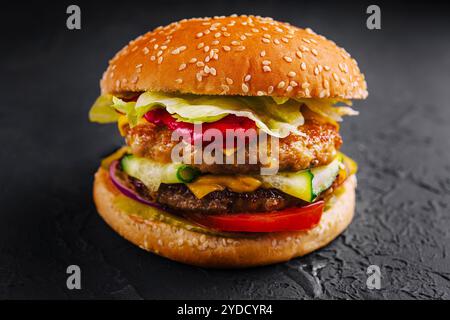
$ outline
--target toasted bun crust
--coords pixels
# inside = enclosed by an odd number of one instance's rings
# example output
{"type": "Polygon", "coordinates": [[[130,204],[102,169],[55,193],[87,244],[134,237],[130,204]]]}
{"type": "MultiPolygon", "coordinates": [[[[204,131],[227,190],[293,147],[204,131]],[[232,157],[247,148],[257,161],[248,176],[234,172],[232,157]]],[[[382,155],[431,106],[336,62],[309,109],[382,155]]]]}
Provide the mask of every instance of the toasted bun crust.
{"type": "Polygon", "coordinates": [[[204,18],[197,18],[173,23],[164,27],[160,27],[132,41],[115,55],[101,80],[101,92],[115,94],[129,92],[155,91],[218,95],[245,95],[252,96],[263,95],[287,97],[365,99],[368,94],[364,76],[360,71],[356,61],[344,50],[331,41],[309,29],[302,29],[267,18],[243,15],[239,16],[204,18]]]}
{"type": "Polygon", "coordinates": [[[197,266],[220,268],[238,268],[265,265],[289,260],[295,257],[305,255],[326,245],[339,235],[351,222],[354,213],[356,178],[352,176],[348,178],[335,198],[332,207],[324,212],[319,225],[308,231],[265,234],[257,238],[228,238],[203,234],[176,227],[160,221],[144,219],[136,215],[124,212],[114,205],[114,199],[121,194],[111,182],[107,171],[101,168],[95,174],[94,191],[94,199],[99,213],[110,226],[123,237],[142,248],[173,260],[197,266]]]}

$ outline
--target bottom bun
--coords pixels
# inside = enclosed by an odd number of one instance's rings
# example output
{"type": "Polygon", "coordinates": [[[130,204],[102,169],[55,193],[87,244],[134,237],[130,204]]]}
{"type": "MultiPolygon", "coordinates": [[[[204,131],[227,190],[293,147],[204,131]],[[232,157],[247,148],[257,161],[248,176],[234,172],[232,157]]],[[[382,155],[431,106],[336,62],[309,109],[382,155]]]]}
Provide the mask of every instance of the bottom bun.
{"type": "Polygon", "coordinates": [[[200,233],[182,227],[171,225],[158,219],[145,219],[116,205],[115,199],[123,196],[120,192],[112,183],[106,170],[100,168],[95,175],[94,190],[94,198],[98,211],[103,218],[115,231],[128,240],[146,250],[176,261],[198,266],[216,268],[240,268],[264,265],[287,261],[295,257],[302,256],[327,245],[347,227],[353,218],[355,203],[356,176],[351,176],[336,190],[321,218],[319,225],[312,229],[307,231],[268,233],[249,238],[230,237],[200,233]]]}

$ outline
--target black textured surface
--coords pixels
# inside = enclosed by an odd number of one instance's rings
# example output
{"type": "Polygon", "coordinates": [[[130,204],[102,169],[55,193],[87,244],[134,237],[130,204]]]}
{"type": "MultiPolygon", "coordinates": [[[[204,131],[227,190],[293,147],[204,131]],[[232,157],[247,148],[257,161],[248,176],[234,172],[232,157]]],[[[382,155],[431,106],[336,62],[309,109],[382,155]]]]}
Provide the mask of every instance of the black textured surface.
{"type": "Polygon", "coordinates": [[[65,7],[71,3],[3,5],[1,23],[2,49],[0,55],[1,92],[0,113],[1,176],[0,199],[0,298],[109,298],[126,299],[177,298],[312,299],[450,298],[450,114],[449,95],[450,73],[450,22],[443,4],[426,2],[405,4],[396,1],[382,4],[382,31],[370,31],[365,28],[367,2],[285,2],[267,1],[263,3],[240,1],[193,3],[189,1],[132,4],[128,1],[120,6],[101,2],[82,4],[82,31],[68,31],[65,27],[65,7]],[[344,150],[358,161],[360,166],[356,219],[344,234],[324,249],[286,264],[239,271],[208,270],[182,265],[147,253],[123,240],[108,227],[96,213],[91,197],[92,179],[100,158],[121,144],[115,126],[101,126],[88,123],[86,113],[99,92],[98,82],[107,60],[130,39],[156,26],[186,17],[235,13],[265,14],[301,26],[309,26],[345,47],[358,61],[367,78],[370,92],[369,100],[354,103],[361,112],[359,117],[345,119],[343,124],[344,150]],[[71,264],[80,265],[82,272],[82,290],[69,291],[66,287],[66,267],[71,264]],[[382,275],[382,290],[366,289],[366,268],[372,264],[380,265],[382,275]]]}

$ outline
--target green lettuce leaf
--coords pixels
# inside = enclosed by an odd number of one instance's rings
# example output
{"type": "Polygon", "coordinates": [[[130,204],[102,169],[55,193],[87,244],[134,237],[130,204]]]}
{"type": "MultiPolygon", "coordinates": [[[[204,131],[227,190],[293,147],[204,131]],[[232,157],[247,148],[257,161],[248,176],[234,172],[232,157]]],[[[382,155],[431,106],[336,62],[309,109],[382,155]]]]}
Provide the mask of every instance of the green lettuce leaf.
{"type": "Polygon", "coordinates": [[[354,115],[358,115],[359,113],[350,107],[344,106],[334,106],[338,103],[343,103],[351,106],[351,102],[347,100],[337,99],[296,99],[297,102],[303,103],[312,111],[324,117],[333,121],[342,121],[342,116],[354,115]]]}
{"type": "Polygon", "coordinates": [[[253,97],[231,96],[215,96],[184,94],[175,94],[156,92],[146,92],[141,94],[136,102],[128,102],[108,94],[99,97],[90,110],[89,117],[92,122],[107,123],[117,121],[120,114],[126,115],[131,126],[135,126],[142,117],[149,111],[156,108],[164,108],[179,121],[197,124],[217,121],[231,114],[248,118],[254,121],[258,128],[270,135],[281,138],[286,137],[291,133],[303,135],[297,128],[305,123],[300,108],[304,103],[310,110],[332,121],[342,121],[342,115],[355,115],[359,113],[348,107],[334,105],[340,103],[351,105],[351,101],[339,99],[292,99],[281,97],[253,97]]]}
{"type": "Polygon", "coordinates": [[[108,94],[105,95],[102,95],[96,99],[89,112],[89,119],[91,122],[104,123],[110,123],[118,121],[119,116],[112,106],[113,106],[113,96],[108,94]]]}
{"type": "Polygon", "coordinates": [[[139,98],[136,103],[135,108],[138,115],[144,114],[150,110],[160,107],[164,107],[170,113],[182,121],[194,123],[213,122],[218,120],[230,114],[250,118],[263,131],[273,136],[282,138],[287,136],[291,133],[302,134],[297,128],[304,123],[304,119],[300,111],[300,103],[294,100],[289,100],[280,106],[272,99],[267,97],[215,96],[200,96],[184,94],[173,94],[150,92],[145,92],[139,98]]]}

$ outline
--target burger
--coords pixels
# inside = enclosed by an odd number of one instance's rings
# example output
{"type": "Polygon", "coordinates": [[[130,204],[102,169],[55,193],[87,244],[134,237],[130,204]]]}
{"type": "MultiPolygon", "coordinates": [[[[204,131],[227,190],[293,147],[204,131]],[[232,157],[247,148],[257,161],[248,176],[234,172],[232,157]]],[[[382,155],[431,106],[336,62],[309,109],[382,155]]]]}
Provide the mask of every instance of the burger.
{"type": "Polygon", "coordinates": [[[368,94],[365,80],[355,60],[345,50],[308,28],[304,29],[261,16],[234,15],[184,20],[160,27],[133,40],[112,58],[101,80],[101,94],[90,110],[90,121],[102,123],[115,122],[125,142],[123,147],[103,159],[95,177],[93,195],[98,212],[117,233],[143,249],[173,260],[202,267],[231,268],[248,267],[276,263],[307,254],[328,244],[348,226],[354,215],[357,164],[339,150],[343,142],[339,132],[341,117],[358,113],[351,108],[351,99],[365,99],[368,94]]]}

